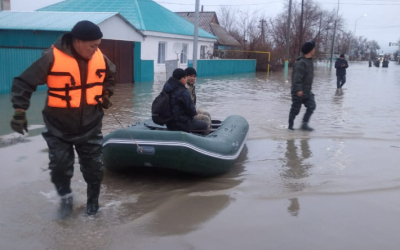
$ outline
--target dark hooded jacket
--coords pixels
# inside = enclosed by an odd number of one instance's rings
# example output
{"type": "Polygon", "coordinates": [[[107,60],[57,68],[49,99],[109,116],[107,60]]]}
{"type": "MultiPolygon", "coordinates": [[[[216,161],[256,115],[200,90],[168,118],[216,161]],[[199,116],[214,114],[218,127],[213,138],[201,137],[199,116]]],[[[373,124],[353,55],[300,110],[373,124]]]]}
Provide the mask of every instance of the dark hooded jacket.
{"type": "Polygon", "coordinates": [[[335,63],[336,72],[336,76],[341,76],[346,75],[346,68],[350,67],[348,65],[348,64],[347,60],[339,58],[335,63]]]}
{"type": "Polygon", "coordinates": [[[186,131],[188,130],[188,125],[189,121],[193,120],[194,116],[198,114],[197,113],[189,92],[187,88],[178,80],[176,78],[170,77],[168,81],[165,84],[163,90],[170,96],[170,100],[171,110],[173,115],[173,119],[167,123],[167,128],[171,130],[175,130],[186,131]]]}
{"type": "MultiPolygon", "coordinates": [[[[61,108],[49,107],[46,100],[45,106],[42,112],[45,125],[48,131],[54,135],[69,141],[80,142],[78,141],[99,132],[102,126],[102,120],[104,113],[101,105],[87,105],[84,94],[82,94],[81,104],[79,108],[61,108]]],[[[14,109],[22,109],[27,110],[30,105],[30,99],[33,92],[36,91],[37,86],[46,84],[48,75],[52,68],[54,61],[53,48],[49,48],[44,51],[41,57],[35,62],[19,76],[14,78],[11,91],[12,97],[12,101],[14,109]]],[[[53,44],[56,48],[73,57],[77,60],[80,72],[82,85],[86,84],[88,67],[88,61],[81,57],[72,47],[72,38],[71,33],[66,33],[58,40],[53,44]]],[[[114,87],[114,77],[116,69],[114,64],[110,62],[108,58],[104,56],[106,64],[106,70],[103,88],[103,93],[107,90],[112,96],[114,87]]]]}
{"type": "Polygon", "coordinates": [[[306,58],[302,56],[297,59],[297,60],[294,65],[293,69],[292,78],[292,86],[291,90],[292,94],[296,94],[299,91],[303,91],[303,95],[308,96],[313,93],[312,92],[312,86],[314,74],[313,73],[313,63],[312,58],[306,58]]]}

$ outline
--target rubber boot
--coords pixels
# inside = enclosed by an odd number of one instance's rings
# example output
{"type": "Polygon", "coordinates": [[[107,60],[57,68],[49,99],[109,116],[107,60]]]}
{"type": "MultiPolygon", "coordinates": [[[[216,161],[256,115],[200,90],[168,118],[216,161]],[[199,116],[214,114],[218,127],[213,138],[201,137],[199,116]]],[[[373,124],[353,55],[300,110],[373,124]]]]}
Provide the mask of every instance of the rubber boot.
{"type": "Polygon", "coordinates": [[[291,130],[296,130],[293,128],[294,122],[294,118],[289,117],[289,122],[288,129],[291,130]]]}
{"type": "Polygon", "coordinates": [[[99,205],[98,200],[100,192],[100,184],[96,185],[88,185],[87,188],[87,209],[86,211],[88,215],[96,215],[99,209],[99,205]]]}
{"type": "Polygon", "coordinates": [[[308,123],[302,123],[301,129],[305,131],[313,131],[314,129],[308,126],[308,123]]]}
{"type": "Polygon", "coordinates": [[[68,194],[61,197],[61,201],[60,206],[58,210],[58,216],[60,219],[64,219],[71,215],[73,210],[73,199],[72,194],[68,194]]]}

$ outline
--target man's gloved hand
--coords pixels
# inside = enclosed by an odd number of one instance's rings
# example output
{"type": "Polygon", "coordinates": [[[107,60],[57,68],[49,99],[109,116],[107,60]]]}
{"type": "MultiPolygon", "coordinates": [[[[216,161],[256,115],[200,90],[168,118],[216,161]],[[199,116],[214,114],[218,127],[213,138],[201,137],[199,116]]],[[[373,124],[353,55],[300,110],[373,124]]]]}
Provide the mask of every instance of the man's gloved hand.
{"type": "Polygon", "coordinates": [[[28,133],[28,125],[25,112],[23,111],[15,111],[13,118],[11,121],[11,128],[15,131],[23,135],[24,135],[24,129],[26,133],[27,131],[28,133]]]}
{"type": "Polygon", "coordinates": [[[109,94],[110,93],[105,92],[107,93],[104,93],[102,97],[102,101],[101,106],[105,109],[106,109],[110,108],[113,104],[110,99],[109,94]]]}

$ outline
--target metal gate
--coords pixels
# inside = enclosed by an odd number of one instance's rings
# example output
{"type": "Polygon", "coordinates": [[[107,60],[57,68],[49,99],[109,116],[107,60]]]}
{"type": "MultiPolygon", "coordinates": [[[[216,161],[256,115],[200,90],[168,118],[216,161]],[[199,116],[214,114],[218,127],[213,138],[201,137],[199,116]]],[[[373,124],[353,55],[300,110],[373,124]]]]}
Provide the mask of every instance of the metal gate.
{"type": "Polygon", "coordinates": [[[167,81],[171,76],[172,78],[172,74],[174,70],[178,67],[178,59],[173,59],[175,60],[167,60],[165,61],[166,71],[166,77],[167,81]]]}

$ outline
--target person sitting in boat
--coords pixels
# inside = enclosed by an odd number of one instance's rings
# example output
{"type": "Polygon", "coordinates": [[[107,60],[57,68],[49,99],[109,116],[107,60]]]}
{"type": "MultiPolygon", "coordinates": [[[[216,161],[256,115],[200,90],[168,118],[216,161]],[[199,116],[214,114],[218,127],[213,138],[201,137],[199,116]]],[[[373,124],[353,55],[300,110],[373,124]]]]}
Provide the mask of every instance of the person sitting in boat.
{"type": "Polygon", "coordinates": [[[189,67],[185,69],[185,71],[187,75],[187,82],[186,87],[189,91],[191,95],[191,98],[195,106],[197,114],[194,118],[198,120],[205,121],[208,125],[209,128],[211,125],[211,118],[210,114],[206,111],[198,109],[196,105],[196,101],[195,84],[197,73],[195,69],[191,67],[189,67]]]}
{"type": "Polygon", "coordinates": [[[189,92],[185,86],[187,83],[187,76],[185,70],[178,68],[173,71],[173,75],[168,80],[163,87],[163,91],[169,94],[170,100],[170,105],[173,116],[172,120],[166,124],[169,130],[192,132],[203,133],[207,133],[209,129],[208,128],[208,124],[204,121],[198,120],[194,118],[197,114],[195,106],[192,100],[189,92]]]}

